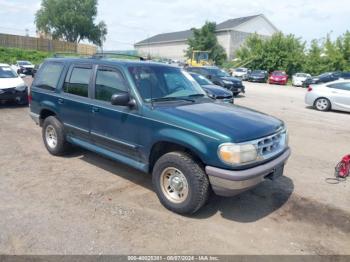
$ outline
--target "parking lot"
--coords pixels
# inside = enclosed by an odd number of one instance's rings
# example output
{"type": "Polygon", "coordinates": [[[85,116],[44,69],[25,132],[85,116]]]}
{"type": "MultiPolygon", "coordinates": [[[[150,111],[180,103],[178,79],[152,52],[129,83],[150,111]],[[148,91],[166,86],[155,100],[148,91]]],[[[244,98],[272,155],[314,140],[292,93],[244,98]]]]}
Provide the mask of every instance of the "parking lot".
{"type": "Polygon", "coordinates": [[[254,190],[232,198],[212,196],[209,203],[195,215],[187,217],[171,213],[161,205],[152,189],[151,176],[140,172],[82,149],[76,149],[67,157],[53,157],[46,151],[41,138],[41,130],[29,117],[28,108],[11,105],[0,105],[0,251],[5,254],[288,254],[350,254],[350,181],[334,185],[326,183],[325,178],[333,176],[336,163],[346,154],[350,153],[350,114],[339,112],[319,112],[305,106],[304,101],[305,89],[299,88],[261,84],[246,83],[246,96],[239,96],[234,103],[273,115],[285,121],[289,129],[292,155],[285,169],[285,176],[274,182],[267,181],[254,190]]]}

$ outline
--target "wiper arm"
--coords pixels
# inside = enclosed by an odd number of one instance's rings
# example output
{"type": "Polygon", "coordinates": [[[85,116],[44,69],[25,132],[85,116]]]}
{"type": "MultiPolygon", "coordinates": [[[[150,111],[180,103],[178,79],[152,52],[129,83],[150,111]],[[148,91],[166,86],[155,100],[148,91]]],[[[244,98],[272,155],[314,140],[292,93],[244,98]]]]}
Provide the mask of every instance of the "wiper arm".
{"type": "Polygon", "coordinates": [[[160,98],[154,98],[150,101],[155,102],[170,101],[181,101],[181,100],[183,101],[196,102],[192,99],[181,97],[162,97],[160,98]]]}
{"type": "Polygon", "coordinates": [[[203,97],[206,95],[202,94],[193,94],[191,95],[187,96],[189,97],[203,97]]]}

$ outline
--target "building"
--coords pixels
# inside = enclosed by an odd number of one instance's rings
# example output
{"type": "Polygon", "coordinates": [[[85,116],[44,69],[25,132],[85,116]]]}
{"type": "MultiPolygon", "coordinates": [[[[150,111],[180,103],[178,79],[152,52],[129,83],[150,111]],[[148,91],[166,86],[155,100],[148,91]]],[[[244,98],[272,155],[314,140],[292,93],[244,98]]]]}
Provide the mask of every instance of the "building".
{"type": "MultiPolygon", "coordinates": [[[[216,25],[216,33],[218,41],[226,51],[228,59],[233,59],[235,52],[249,35],[255,33],[264,37],[268,37],[279,31],[263,14],[258,15],[243,17],[228,20],[216,25]]],[[[141,41],[135,44],[135,49],[142,55],[150,55],[153,57],[158,57],[174,59],[184,61],[185,59],[185,54],[184,50],[188,49],[187,41],[193,34],[191,30],[187,30],[176,32],[159,34],[141,41]]]]}

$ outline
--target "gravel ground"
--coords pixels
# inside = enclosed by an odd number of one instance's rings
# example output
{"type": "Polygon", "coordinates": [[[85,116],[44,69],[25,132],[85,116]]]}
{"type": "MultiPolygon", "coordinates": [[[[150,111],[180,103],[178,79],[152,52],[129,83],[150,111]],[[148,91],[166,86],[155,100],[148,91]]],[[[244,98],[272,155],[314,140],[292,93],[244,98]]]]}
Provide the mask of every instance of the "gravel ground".
{"type": "Polygon", "coordinates": [[[42,142],[41,131],[28,116],[28,108],[11,105],[0,105],[0,253],[5,254],[350,254],[350,182],[333,185],[326,184],[325,178],[333,176],[335,165],[343,155],[350,152],[350,114],[338,112],[321,113],[306,107],[303,102],[305,90],[298,88],[246,83],[247,94],[236,99],[236,104],[256,109],[283,119],[289,127],[292,155],[285,169],[285,176],[274,182],[267,181],[252,191],[230,198],[213,196],[208,204],[196,215],[187,217],[174,214],[162,207],[152,189],[151,176],[81,149],[76,149],[66,157],[54,157],[48,154],[42,142]]]}

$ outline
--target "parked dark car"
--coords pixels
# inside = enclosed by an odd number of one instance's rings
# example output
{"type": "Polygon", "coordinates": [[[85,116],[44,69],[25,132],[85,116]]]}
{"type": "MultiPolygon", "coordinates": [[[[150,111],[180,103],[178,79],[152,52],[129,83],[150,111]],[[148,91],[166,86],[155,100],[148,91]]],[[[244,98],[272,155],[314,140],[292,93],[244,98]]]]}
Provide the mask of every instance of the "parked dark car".
{"type": "Polygon", "coordinates": [[[268,75],[267,71],[261,70],[255,70],[251,72],[248,77],[248,81],[252,82],[256,82],[265,83],[267,82],[268,75]]]}
{"type": "Polygon", "coordinates": [[[308,87],[313,84],[319,84],[326,83],[334,81],[341,79],[350,79],[350,72],[342,72],[336,71],[338,72],[329,72],[321,74],[322,75],[312,77],[308,79],[304,82],[304,87],[308,87]]]}
{"type": "Polygon", "coordinates": [[[207,201],[212,189],[217,195],[230,196],[252,188],[266,179],[275,179],[283,175],[283,168],[290,154],[286,127],[282,121],[270,116],[242,107],[225,103],[219,103],[208,97],[203,90],[188,73],[177,67],[149,62],[90,58],[90,59],[57,58],[46,60],[39,70],[30,90],[30,114],[34,121],[42,127],[42,137],[47,150],[53,155],[64,155],[69,149],[69,144],[77,145],[133,167],[144,172],[151,173],[154,187],[161,203],[168,209],[181,214],[197,212],[207,201]]]}
{"type": "Polygon", "coordinates": [[[208,66],[204,67],[187,67],[186,69],[190,72],[198,73],[199,74],[204,76],[216,85],[221,86],[233,92],[234,96],[236,96],[241,93],[245,93],[245,88],[240,79],[231,76],[226,72],[217,67],[213,66],[208,66]]]}
{"type": "Polygon", "coordinates": [[[191,72],[190,73],[190,74],[201,87],[202,87],[209,97],[219,101],[231,103],[234,103],[234,100],[232,91],[230,91],[220,86],[216,85],[215,85],[209,80],[203,76],[199,74],[191,72]]]}

